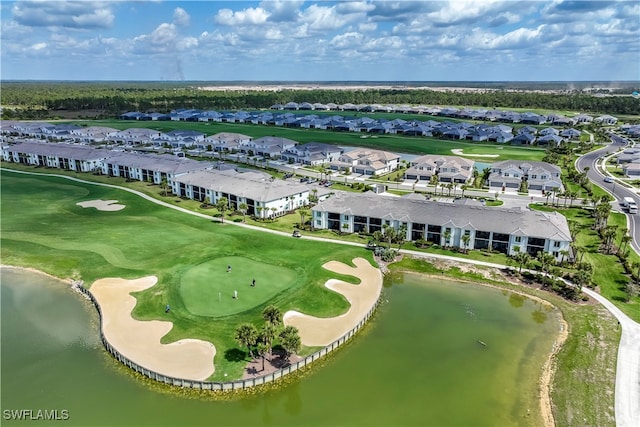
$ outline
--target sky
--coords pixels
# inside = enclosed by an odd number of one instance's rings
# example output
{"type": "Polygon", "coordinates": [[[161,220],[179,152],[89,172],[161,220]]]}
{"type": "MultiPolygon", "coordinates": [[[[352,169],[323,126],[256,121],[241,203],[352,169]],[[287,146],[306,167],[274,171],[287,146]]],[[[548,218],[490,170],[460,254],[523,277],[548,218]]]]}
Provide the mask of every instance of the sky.
{"type": "Polygon", "coordinates": [[[299,0],[235,1],[166,1],[150,0],[124,1],[0,0],[0,79],[5,80],[137,80],[279,81],[591,81],[640,80],[640,1],[491,0],[413,1],[303,1],[299,0]]]}

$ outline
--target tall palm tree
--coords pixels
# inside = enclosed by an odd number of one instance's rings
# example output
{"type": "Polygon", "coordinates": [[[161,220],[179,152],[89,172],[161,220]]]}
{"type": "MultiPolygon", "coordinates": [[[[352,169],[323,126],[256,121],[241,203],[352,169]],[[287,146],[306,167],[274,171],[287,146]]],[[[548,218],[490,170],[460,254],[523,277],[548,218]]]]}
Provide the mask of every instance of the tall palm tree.
{"type": "Polygon", "coordinates": [[[293,326],[287,326],[280,332],[279,337],[281,346],[285,349],[285,360],[289,359],[290,355],[300,350],[301,340],[299,334],[298,329],[293,326]]]}
{"type": "Polygon", "coordinates": [[[471,239],[470,235],[466,233],[465,233],[461,236],[461,240],[463,244],[463,250],[465,254],[468,253],[470,239],[471,239]]]}
{"type": "Polygon", "coordinates": [[[259,332],[258,336],[258,340],[265,344],[268,352],[272,352],[273,343],[277,335],[277,328],[272,324],[266,323],[263,327],[259,332]]]}
{"type": "Polygon", "coordinates": [[[246,214],[248,210],[248,205],[245,203],[241,203],[238,208],[241,213],[242,213],[243,217],[243,223],[247,221],[245,221],[246,217],[246,214]]]}
{"type": "Polygon", "coordinates": [[[229,203],[228,199],[223,197],[223,198],[218,199],[215,206],[220,213],[221,215],[221,222],[224,223],[224,216],[225,212],[229,209],[229,203]]]}
{"type": "Polygon", "coordinates": [[[251,347],[255,345],[258,335],[256,327],[253,324],[245,323],[237,327],[235,334],[235,340],[242,346],[247,347],[248,353],[251,358],[253,355],[251,347]]]}
{"type": "Polygon", "coordinates": [[[310,210],[306,207],[302,207],[298,209],[298,212],[300,216],[300,227],[303,228],[304,228],[305,221],[305,217],[309,215],[310,214],[310,210]]]}
{"type": "Polygon", "coordinates": [[[519,249],[514,257],[514,258],[517,263],[519,267],[518,273],[521,273],[522,268],[526,266],[531,258],[529,254],[526,252],[520,252],[519,249]]]}
{"type": "Polygon", "coordinates": [[[273,305],[268,305],[263,311],[262,315],[264,320],[268,323],[276,327],[282,324],[282,314],[279,308],[273,305]]]}
{"type": "Polygon", "coordinates": [[[628,244],[632,239],[630,235],[628,233],[627,235],[628,231],[629,230],[625,229],[621,238],[620,244],[619,247],[619,253],[624,254],[628,244]]]}
{"type": "Polygon", "coordinates": [[[451,231],[448,227],[443,234],[444,240],[445,242],[444,247],[447,248],[449,247],[449,241],[451,237],[451,231]]]}

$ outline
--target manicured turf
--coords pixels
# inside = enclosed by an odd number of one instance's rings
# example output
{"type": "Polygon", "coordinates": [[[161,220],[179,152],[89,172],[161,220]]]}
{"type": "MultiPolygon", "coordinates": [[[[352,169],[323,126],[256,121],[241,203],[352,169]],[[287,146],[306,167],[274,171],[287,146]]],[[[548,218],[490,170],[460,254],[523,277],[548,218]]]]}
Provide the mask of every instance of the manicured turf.
{"type": "MultiPolygon", "coordinates": [[[[244,229],[228,223],[222,224],[162,207],[124,191],[75,182],[61,177],[24,175],[2,168],[1,173],[1,215],[0,254],[3,264],[34,267],[61,278],[80,277],[88,287],[98,278],[117,277],[132,279],[150,275],[158,276],[158,285],[135,295],[138,301],[133,315],[140,320],[172,320],[175,326],[162,340],[166,343],[188,337],[208,340],[217,347],[213,380],[237,378],[241,375],[246,355],[233,338],[235,329],[241,323],[250,322],[260,326],[263,322],[260,315],[267,304],[274,304],[284,312],[291,309],[319,316],[335,316],[345,312],[350,305],[342,296],[324,288],[325,281],[339,276],[321,267],[326,261],[336,260],[350,264],[354,257],[366,257],[373,263],[371,252],[361,248],[311,241],[244,229]],[[234,314],[230,313],[221,321],[212,321],[210,312],[205,316],[194,314],[193,301],[183,298],[184,277],[192,274],[196,277],[205,277],[208,270],[239,277],[239,304],[234,314]],[[108,212],[77,206],[78,202],[98,199],[115,200],[126,206],[122,211],[108,212]],[[231,273],[224,272],[229,259],[233,260],[231,273]],[[164,313],[165,304],[171,304],[171,313],[164,313]],[[256,289],[249,286],[255,274],[256,289]],[[253,299],[249,299],[248,291],[256,291],[253,299]]],[[[196,284],[202,291],[210,283],[205,278],[196,284]]],[[[34,172],[48,173],[46,168],[32,168],[34,172]]],[[[353,277],[340,277],[346,281],[357,282],[353,277]]]]}
{"type": "Polygon", "coordinates": [[[180,294],[188,311],[193,314],[217,317],[226,316],[243,312],[257,306],[264,304],[280,292],[288,288],[295,283],[295,272],[289,269],[255,261],[245,257],[220,257],[190,268],[183,273],[180,282],[180,294]]]}

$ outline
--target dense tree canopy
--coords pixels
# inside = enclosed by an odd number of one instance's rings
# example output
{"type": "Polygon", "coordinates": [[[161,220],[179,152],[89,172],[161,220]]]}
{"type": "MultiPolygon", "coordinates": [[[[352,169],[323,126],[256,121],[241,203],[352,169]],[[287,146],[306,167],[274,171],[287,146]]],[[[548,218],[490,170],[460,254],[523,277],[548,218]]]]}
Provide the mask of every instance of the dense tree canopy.
{"type": "Polygon", "coordinates": [[[262,91],[252,90],[207,91],[199,89],[198,83],[154,82],[16,82],[2,82],[0,100],[3,107],[3,118],[29,118],[48,117],[61,110],[76,111],[100,111],[105,116],[114,116],[127,111],[166,112],[178,108],[228,110],[267,108],[276,103],[298,102],[327,103],[437,105],[475,106],[489,108],[524,108],[582,112],[596,114],[640,115],[640,101],[630,96],[596,96],[583,92],[553,92],[515,91],[506,86],[500,87],[489,87],[472,92],[400,88],[396,89],[336,90],[330,89],[262,91]]]}

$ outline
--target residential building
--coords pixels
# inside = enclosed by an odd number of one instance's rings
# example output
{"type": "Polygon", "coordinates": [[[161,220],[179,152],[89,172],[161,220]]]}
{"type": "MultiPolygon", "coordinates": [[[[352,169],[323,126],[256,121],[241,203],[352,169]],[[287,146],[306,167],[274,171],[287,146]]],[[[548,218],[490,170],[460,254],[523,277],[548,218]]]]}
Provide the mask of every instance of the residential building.
{"type": "Polygon", "coordinates": [[[317,165],[331,162],[338,159],[338,157],[345,151],[338,146],[316,142],[310,142],[303,144],[299,144],[282,152],[281,159],[292,163],[297,163],[309,165],[317,165]]]}
{"type": "Polygon", "coordinates": [[[231,209],[236,210],[243,204],[247,204],[247,214],[265,218],[283,215],[308,204],[310,191],[308,186],[289,181],[274,179],[266,173],[258,172],[251,172],[239,173],[232,170],[221,171],[213,170],[189,171],[174,178],[173,192],[179,196],[214,204],[224,197],[228,200],[231,209]]]}
{"type": "Polygon", "coordinates": [[[549,213],[524,209],[509,209],[437,202],[411,198],[383,196],[371,194],[339,193],[312,207],[314,228],[327,229],[350,233],[371,233],[382,230],[386,225],[398,230],[403,226],[406,227],[405,240],[412,241],[420,239],[444,246],[459,247],[465,249],[489,249],[511,255],[523,251],[535,257],[539,252],[549,253],[559,260],[562,256],[562,252],[570,249],[571,236],[566,218],[557,212],[549,213]],[[465,248],[465,236],[470,238],[465,248]]]}
{"type": "Polygon", "coordinates": [[[400,159],[400,155],[384,151],[365,148],[357,148],[344,153],[335,161],[330,163],[331,169],[340,171],[349,170],[354,174],[374,176],[389,173],[398,168],[400,159]]]}
{"type": "Polygon", "coordinates": [[[425,155],[414,159],[410,164],[411,166],[405,171],[405,179],[411,180],[430,181],[433,175],[438,175],[438,182],[455,183],[466,183],[472,178],[474,161],[456,156],[425,155]]]}
{"type": "Polygon", "coordinates": [[[492,190],[511,189],[519,189],[523,181],[527,181],[528,190],[534,190],[551,191],[555,189],[562,191],[564,190],[560,176],[561,170],[558,166],[543,162],[523,162],[511,160],[496,162],[492,164],[489,179],[489,186],[492,190]]]}

